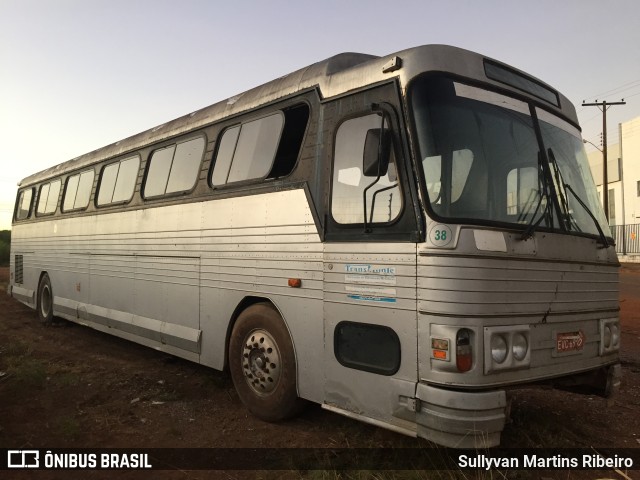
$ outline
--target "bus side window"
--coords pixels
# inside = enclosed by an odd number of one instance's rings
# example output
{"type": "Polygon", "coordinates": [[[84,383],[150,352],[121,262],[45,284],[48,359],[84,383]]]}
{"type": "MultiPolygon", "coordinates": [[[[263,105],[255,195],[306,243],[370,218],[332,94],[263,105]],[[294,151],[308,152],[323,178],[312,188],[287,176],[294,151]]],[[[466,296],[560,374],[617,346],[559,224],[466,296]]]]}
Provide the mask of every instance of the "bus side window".
{"type": "Polygon", "coordinates": [[[33,193],[33,188],[28,188],[20,192],[17,203],[16,220],[22,220],[26,219],[30,216],[32,203],[33,193]]]}
{"type": "Polygon", "coordinates": [[[238,137],[240,130],[240,126],[236,126],[225,130],[219,142],[218,150],[212,175],[211,181],[212,185],[223,185],[227,183],[230,168],[237,142],[238,137]]]}
{"type": "Polygon", "coordinates": [[[134,156],[109,165],[105,166],[101,174],[99,190],[97,198],[97,205],[100,206],[115,203],[119,203],[128,202],[132,197],[140,164],[140,160],[138,156],[134,156]]]}
{"type": "Polygon", "coordinates": [[[88,170],[79,174],[73,175],[67,179],[63,203],[63,212],[87,208],[89,203],[94,177],[94,170],[88,170]]]}
{"type": "MultiPolygon", "coordinates": [[[[364,223],[364,209],[363,196],[365,189],[375,181],[375,177],[365,176],[362,171],[365,142],[368,130],[379,129],[383,118],[376,113],[364,116],[347,120],[340,125],[336,134],[333,173],[331,212],[335,221],[342,224],[355,224],[364,223]]],[[[397,218],[401,210],[402,204],[402,199],[396,173],[394,150],[392,146],[387,172],[367,190],[367,222],[378,223],[385,223],[390,222],[397,218]]]]}
{"type": "Polygon", "coordinates": [[[277,149],[284,123],[284,115],[280,111],[268,116],[257,119],[229,129],[225,130],[221,139],[217,157],[212,176],[212,182],[215,187],[229,183],[252,179],[265,178],[271,169],[274,162],[277,149]]]}
{"type": "Polygon", "coordinates": [[[144,198],[155,197],[171,193],[188,192],[195,186],[205,147],[205,138],[197,137],[186,141],[156,150],[152,153],[144,188],[144,198]]]}
{"type": "Polygon", "coordinates": [[[245,180],[278,178],[288,175],[293,170],[299,154],[309,117],[309,108],[305,103],[276,112],[270,115],[231,127],[224,130],[220,139],[210,182],[214,187],[245,180]]]}
{"type": "Polygon", "coordinates": [[[42,185],[40,188],[40,192],[36,211],[37,215],[53,214],[56,211],[61,187],[61,180],[57,180],[42,185]]]}
{"type": "Polygon", "coordinates": [[[267,178],[276,178],[288,175],[293,169],[297,161],[304,137],[309,118],[309,108],[307,104],[303,104],[290,108],[284,110],[285,118],[285,123],[275,161],[267,178]]]}

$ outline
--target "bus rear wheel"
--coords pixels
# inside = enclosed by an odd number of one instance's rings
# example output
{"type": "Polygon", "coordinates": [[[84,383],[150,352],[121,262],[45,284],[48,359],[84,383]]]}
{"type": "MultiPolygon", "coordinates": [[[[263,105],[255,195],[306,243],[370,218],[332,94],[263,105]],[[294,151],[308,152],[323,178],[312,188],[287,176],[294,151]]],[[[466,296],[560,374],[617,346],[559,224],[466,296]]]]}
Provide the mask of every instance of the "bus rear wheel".
{"type": "Polygon", "coordinates": [[[233,328],[229,346],[229,365],[234,385],[242,402],[252,414],[265,421],[275,422],[289,418],[300,412],[305,403],[297,396],[295,355],[289,333],[281,317],[273,307],[266,303],[261,303],[250,306],[240,314],[233,328]]]}
{"type": "Polygon", "coordinates": [[[51,323],[53,319],[53,297],[51,283],[48,275],[46,272],[42,277],[38,286],[37,305],[37,309],[39,320],[44,323],[51,323]]]}

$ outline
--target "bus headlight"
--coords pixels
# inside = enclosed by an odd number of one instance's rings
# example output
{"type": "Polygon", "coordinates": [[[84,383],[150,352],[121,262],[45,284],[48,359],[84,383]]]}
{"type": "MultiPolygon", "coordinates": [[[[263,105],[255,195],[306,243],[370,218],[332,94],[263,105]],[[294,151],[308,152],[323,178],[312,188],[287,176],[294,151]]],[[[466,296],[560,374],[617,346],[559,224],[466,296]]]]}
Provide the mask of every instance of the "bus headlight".
{"type": "Polygon", "coordinates": [[[508,352],[507,348],[507,344],[503,336],[499,335],[494,335],[491,339],[491,355],[493,359],[496,363],[501,364],[506,358],[508,352]]]}
{"type": "Polygon", "coordinates": [[[484,373],[488,374],[501,371],[518,369],[529,368],[531,363],[531,350],[530,329],[529,325],[515,325],[511,326],[506,326],[484,327],[484,346],[485,350],[484,361],[484,373]]]}
{"type": "Polygon", "coordinates": [[[526,337],[521,333],[515,333],[512,338],[512,352],[514,357],[517,361],[521,361],[525,359],[528,349],[528,343],[526,337]]]}
{"type": "Polygon", "coordinates": [[[611,343],[613,347],[617,347],[619,344],[620,338],[619,329],[619,325],[615,323],[611,325],[611,343]]]}
{"type": "Polygon", "coordinates": [[[600,319],[600,342],[599,355],[606,355],[618,351],[620,347],[620,331],[619,320],[616,318],[612,318],[608,319],[600,319]]]}
{"type": "Polygon", "coordinates": [[[610,326],[605,326],[604,329],[603,338],[604,348],[608,350],[611,346],[611,340],[612,334],[610,326]]]}

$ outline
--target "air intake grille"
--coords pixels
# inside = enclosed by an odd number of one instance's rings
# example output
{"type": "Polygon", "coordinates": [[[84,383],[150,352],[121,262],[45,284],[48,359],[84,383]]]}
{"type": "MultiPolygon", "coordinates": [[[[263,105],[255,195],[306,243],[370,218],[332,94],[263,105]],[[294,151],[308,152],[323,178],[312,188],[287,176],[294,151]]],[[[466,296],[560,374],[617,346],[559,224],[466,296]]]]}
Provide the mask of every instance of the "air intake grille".
{"type": "Polygon", "coordinates": [[[23,282],[23,255],[15,255],[15,283],[18,284],[22,284],[23,282]]]}

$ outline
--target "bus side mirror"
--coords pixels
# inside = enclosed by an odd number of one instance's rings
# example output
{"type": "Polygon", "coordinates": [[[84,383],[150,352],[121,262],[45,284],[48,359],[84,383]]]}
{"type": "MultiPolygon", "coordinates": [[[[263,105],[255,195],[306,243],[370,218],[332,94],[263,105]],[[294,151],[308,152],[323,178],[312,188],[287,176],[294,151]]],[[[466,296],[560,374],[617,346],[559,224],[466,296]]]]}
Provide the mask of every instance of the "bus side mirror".
{"type": "Polygon", "coordinates": [[[364,176],[373,177],[383,176],[387,174],[390,156],[391,142],[391,133],[389,129],[374,128],[367,131],[363,154],[363,172],[364,176]]]}

